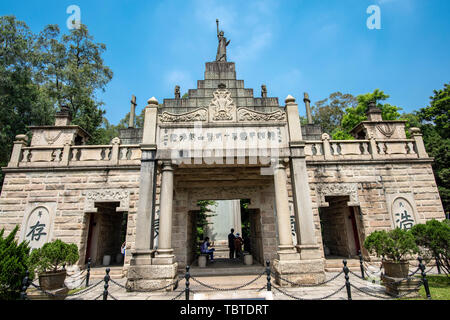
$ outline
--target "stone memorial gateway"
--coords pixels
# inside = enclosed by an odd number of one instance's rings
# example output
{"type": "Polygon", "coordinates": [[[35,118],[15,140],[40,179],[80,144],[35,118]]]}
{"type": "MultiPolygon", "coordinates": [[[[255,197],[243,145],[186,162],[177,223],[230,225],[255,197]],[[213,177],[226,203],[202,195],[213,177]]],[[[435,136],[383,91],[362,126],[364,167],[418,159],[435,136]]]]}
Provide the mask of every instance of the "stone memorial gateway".
{"type": "MultiPolygon", "coordinates": [[[[254,97],[253,89],[244,88],[244,81],[236,78],[235,63],[227,61],[226,48],[230,43],[219,30],[216,61],[206,62],[205,76],[185,98],[180,98],[180,88],[176,87],[174,99],[164,99],[161,105],[154,97],[148,100],[143,128],[135,128],[134,121],[107,145],[86,145],[89,136],[82,128],[70,124],[70,115],[65,108],[58,112],[54,126],[30,127],[33,136],[29,144],[26,135],[17,135],[8,167],[4,168],[5,178],[0,200],[0,227],[8,231],[20,224],[22,239],[29,239],[37,247],[56,238],[77,244],[80,250],[80,267],[90,256],[100,265],[102,256],[120,254],[121,236],[126,238],[126,255],[123,267],[129,289],[143,290],[161,287],[171,283],[179,271],[195,261],[195,226],[199,200],[249,200],[253,259],[262,265],[268,259],[277,275],[297,283],[317,283],[325,280],[325,250],[336,256],[353,257],[359,248],[367,256],[362,244],[366,236],[375,230],[398,227],[409,228],[414,224],[445,217],[431,166],[433,160],[427,155],[419,129],[412,129],[412,139],[406,139],[403,121],[382,121],[379,109],[369,107],[368,118],[352,130],[356,140],[334,141],[311,122],[308,95],[303,96],[310,122],[301,126],[296,99],[289,95],[281,106],[277,98],[268,96],[271,89],[262,84],[262,97],[254,97]]],[[[131,107],[133,116],[137,100],[133,97],[131,107]]]]}

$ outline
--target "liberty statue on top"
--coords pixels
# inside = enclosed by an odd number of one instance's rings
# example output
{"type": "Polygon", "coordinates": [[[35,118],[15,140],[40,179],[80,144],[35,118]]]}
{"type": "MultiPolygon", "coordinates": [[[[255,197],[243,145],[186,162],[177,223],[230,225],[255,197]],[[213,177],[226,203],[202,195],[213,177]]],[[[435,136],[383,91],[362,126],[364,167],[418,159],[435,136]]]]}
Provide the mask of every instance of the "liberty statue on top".
{"type": "Polygon", "coordinates": [[[221,30],[219,33],[219,21],[220,20],[216,19],[217,29],[217,36],[219,41],[216,58],[216,61],[227,61],[226,54],[226,48],[229,44],[231,40],[227,41],[227,40],[224,36],[224,32],[221,30]]]}

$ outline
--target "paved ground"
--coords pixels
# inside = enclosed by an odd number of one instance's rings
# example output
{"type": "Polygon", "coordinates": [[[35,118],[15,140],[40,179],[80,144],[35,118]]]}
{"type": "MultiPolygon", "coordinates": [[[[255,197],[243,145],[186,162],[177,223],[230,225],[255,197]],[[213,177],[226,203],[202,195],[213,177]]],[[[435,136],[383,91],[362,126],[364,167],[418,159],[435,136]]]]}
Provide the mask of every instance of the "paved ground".
{"type": "MultiPolygon", "coordinates": [[[[303,299],[311,299],[315,300],[323,298],[332,294],[340,289],[340,291],[328,298],[330,300],[347,300],[344,273],[333,280],[327,283],[317,287],[303,287],[291,288],[287,287],[279,288],[286,293],[283,293],[277,290],[277,286],[272,282],[272,293],[267,293],[266,287],[267,283],[266,276],[235,276],[194,277],[190,282],[191,295],[190,299],[194,300],[217,299],[264,299],[285,300],[295,300],[288,295],[303,299]],[[198,283],[197,280],[207,285],[223,289],[238,287],[251,281],[257,279],[244,288],[237,290],[221,291],[208,288],[198,283]]],[[[107,299],[128,300],[170,300],[176,298],[183,301],[185,298],[184,290],[185,286],[185,279],[179,281],[178,288],[172,292],[152,292],[148,293],[132,292],[127,292],[123,287],[127,279],[123,278],[110,283],[109,292],[111,296],[107,299]]],[[[390,296],[386,295],[384,286],[357,278],[354,274],[350,274],[350,282],[357,288],[375,295],[390,300],[390,296]]],[[[76,299],[87,300],[102,299],[104,281],[95,279],[91,283],[91,289],[85,293],[65,298],[68,300],[76,299]]],[[[376,300],[380,299],[361,292],[352,287],[351,293],[353,300],[376,300]]],[[[333,278],[339,273],[326,273],[326,280],[333,278]]],[[[428,273],[438,273],[433,269],[429,269],[428,273]]],[[[377,272],[376,268],[371,268],[370,271],[377,272]]],[[[373,279],[377,278],[374,274],[373,279]]]]}

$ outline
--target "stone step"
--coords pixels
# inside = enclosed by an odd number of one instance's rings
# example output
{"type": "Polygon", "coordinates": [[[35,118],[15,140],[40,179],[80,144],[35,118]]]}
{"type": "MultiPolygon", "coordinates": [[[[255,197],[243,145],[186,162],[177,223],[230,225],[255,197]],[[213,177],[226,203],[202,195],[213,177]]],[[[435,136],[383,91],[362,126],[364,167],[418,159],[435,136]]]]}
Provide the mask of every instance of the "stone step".
{"type": "MultiPolygon", "coordinates": [[[[105,266],[103,267],[99,267],[91,268],[90,273],[90,278],[92,279],[96,279],[103,278],[106,274],[106,269],[109,266],[105,266]]],[[[109,267],[110,268],[110,272],[109,274],[112,279],[120,279],[124,277],[123,268],[122,266],[118,267],[116,266],[112,266],[114,267],[109,267]]]]}
{"type": "MultiPolygon", "coordinates": [[[[343,270],[343,263],[342,261],[346,258],[341,258],[343,259],[325,259],[325,271],[328,272],[339,272],[343,270]]],[[[347,266],[351,271],[355,272],[360,271],[360,263],[359,259],[346,259],[347,261],[347,266]]]]}

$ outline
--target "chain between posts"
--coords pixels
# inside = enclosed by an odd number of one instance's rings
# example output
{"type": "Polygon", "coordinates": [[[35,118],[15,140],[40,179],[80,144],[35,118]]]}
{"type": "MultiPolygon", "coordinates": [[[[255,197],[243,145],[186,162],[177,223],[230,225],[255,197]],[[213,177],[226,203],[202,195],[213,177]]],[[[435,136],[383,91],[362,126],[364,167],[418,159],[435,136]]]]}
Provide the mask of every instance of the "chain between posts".
{"type": "Polygon", "coordinates": [[[309,301],[316,300],[324,300],[342,291],[345,286],[346,285],[344,285],[334,292],[326,296],[314,299],[307,299],[294,296],[282,290],[278,287],[277,286],[273,286],[274,289],[283,294],[291,298],[298,300],[311,300],[309,301]]]}

